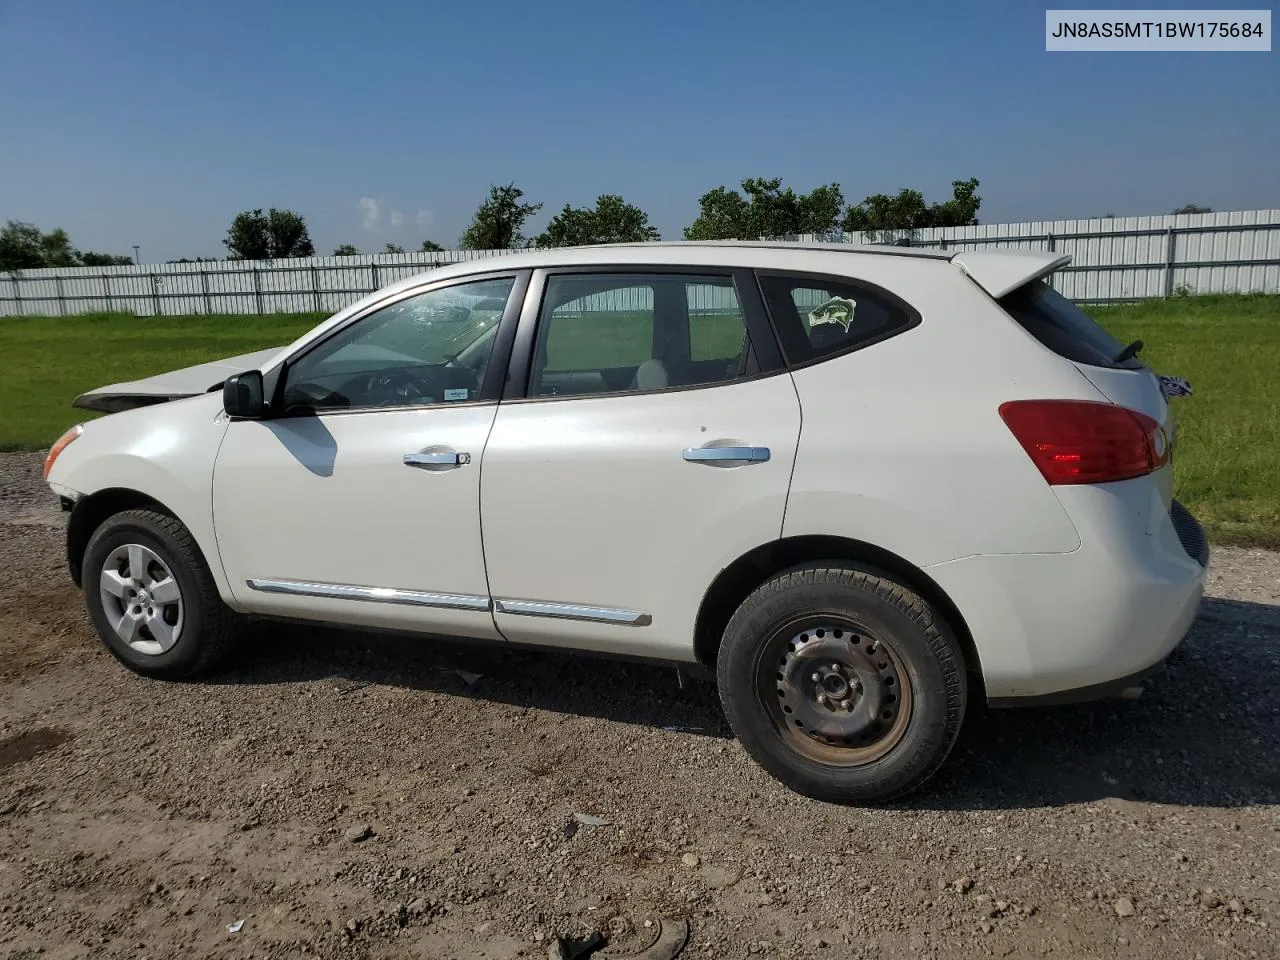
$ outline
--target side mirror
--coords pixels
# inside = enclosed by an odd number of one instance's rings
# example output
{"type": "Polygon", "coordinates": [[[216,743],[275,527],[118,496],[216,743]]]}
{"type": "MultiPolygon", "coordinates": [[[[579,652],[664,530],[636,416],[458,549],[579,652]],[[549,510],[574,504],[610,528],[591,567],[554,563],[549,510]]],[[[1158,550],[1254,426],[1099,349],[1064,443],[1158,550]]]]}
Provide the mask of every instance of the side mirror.
{"type": "Polygon", "coordinates": [[[228,377],[223,386],[223,399],[224,409],[230,417],[242,419],[262,419],[266,413],[266,403],[264,397],[263,377],[260,371],[250,371],[228,377]]]}

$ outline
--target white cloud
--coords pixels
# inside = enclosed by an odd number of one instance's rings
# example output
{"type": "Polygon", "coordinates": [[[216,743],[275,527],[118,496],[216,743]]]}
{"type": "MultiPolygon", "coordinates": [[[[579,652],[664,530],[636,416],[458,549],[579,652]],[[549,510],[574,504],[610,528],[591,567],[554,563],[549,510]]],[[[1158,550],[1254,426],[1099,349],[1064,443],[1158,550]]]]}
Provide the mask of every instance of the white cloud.
{"type": "MultiPolygon", "coordinates": [[[[397,231],[410,222],[410,217],[400,210],[393,208],[384,199],[365,196],[358,199],[358,207],[361,213],[363,230],[382,236],[397,231]]],[[[413,219],[420,229],[431,221],[431,212],[419,209],[413,219]]]]}
{"type": "Polygon", "coordinates": [[[358,203],[363,215],[363,229],[372,231],[378,228],[381,217],[381,204],[377,199],[369,197],[361,197],[358,203]]]}

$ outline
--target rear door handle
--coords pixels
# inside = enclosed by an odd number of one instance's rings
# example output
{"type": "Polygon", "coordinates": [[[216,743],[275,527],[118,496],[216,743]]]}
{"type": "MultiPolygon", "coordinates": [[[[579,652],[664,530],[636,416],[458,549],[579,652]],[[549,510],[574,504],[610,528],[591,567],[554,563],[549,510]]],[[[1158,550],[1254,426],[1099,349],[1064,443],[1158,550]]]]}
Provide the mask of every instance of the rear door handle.
{"type": "Polygon", "coordinates": [[[403,463],[408,466],[429,468],[434,467],[454,467],[469,464],[471,459],[469,453],[449,452],[411,453],[403,455],[403,463]]]}
{"type": "Polygon", "coordinates": [[[706,463],[717,466],[731,466],[741,464],[760,463],[770,461],[770,451],[769,447],[744,446],[705,447],[684,449],[682,456],[684,460],[697,463],[706,463]]]}

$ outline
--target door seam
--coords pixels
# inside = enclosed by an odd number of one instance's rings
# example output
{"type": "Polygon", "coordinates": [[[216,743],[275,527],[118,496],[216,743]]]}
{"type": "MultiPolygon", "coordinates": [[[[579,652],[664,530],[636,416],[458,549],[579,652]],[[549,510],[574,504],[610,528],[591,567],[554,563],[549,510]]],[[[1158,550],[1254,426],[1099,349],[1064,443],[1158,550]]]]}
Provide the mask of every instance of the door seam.
{"type": "Polygon", "coordinates": [[[790,497],[803,434],[804,411],[797,385],[791,372],[787,371],[786,375],[792,386],[797,402],[797,409],[799,422],[794,445],[792,462],[788,479],[781,524],[778,533],[778,539],[782,539],[786,526],[786,520],[790,497]]]}

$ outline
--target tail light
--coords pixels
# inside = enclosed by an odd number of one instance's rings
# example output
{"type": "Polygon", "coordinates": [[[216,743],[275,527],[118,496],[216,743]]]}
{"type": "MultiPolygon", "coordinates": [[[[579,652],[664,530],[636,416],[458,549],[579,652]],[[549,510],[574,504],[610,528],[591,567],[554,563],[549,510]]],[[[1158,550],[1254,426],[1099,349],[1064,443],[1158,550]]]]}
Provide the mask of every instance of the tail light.
{"type": "Polygon", "coordinates": [[[47,480],[57,458],[68,445],[80,436],[83,431],[82,425],[77,424],[65,432],[53,445],[46,456],[43,467],[43,479],[47,480]]]}
{"type": "Polygon", "coordinates": [[[999,409],[1001,417],[1049,484],[1089,484],[1123,480],[1148,474],[1168,462],[1169,447],[1167,435],[1159,422],[1140,412],[1107,403],[1063,400],[1028,400],[1003,403],[999,409]]]}

